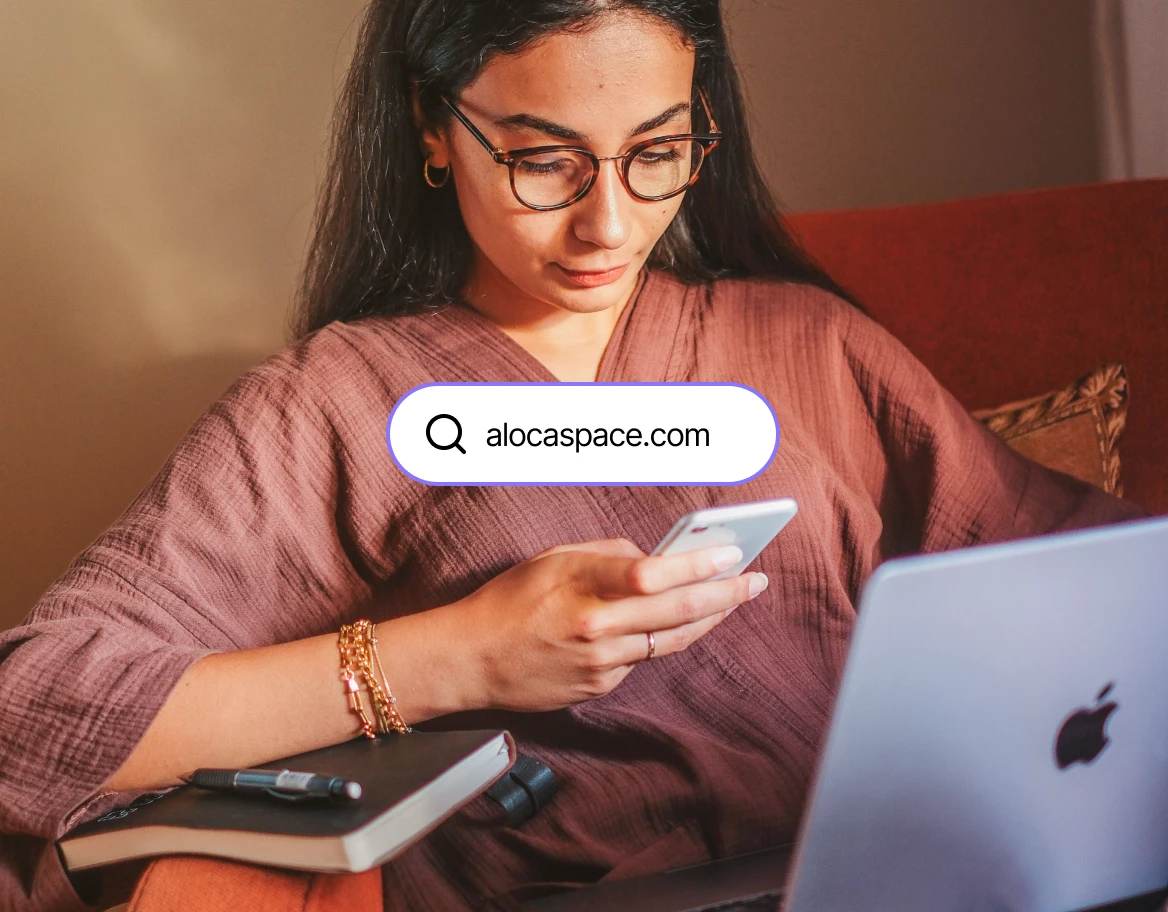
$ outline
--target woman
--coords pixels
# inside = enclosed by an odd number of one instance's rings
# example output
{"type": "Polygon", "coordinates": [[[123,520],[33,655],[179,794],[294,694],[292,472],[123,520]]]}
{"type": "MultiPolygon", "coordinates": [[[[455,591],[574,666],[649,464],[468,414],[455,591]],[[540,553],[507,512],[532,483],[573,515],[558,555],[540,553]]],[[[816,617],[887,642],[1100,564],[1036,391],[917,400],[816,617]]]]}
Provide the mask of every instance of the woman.
{"type": "Polygon", "coordinates": [[[379,622],[380,653],[403,719],[418,726],[508,726],[526,750],[554,768],[564,784],[556,800],[519,831],[503,827],[501,810],[482,798],[382,872],[386,909],[457,909],[529,896],[540,882],[590,883],[775,845],[792,837],[830,709],[863,581],[884,558],[1137,517],[1139,509],[1019,457],[982,429],[901,345],[859,311],[788,239],[754,163],[716,0],[511,0],[507,3],[376,0],[368,11],[339,114],[333,160],[308,263],[298,341],[243,376],[195,425],[148,488],[48,591],[22,627],[0,634],[0,908],[87,909],[66,880],[50,842],[67,828],[200,766],[246,766],[349,739],[361,732],[338,679],[337,628],[362,616],[379,622]],[[421,382],[450,381],[736,381],[761,390],[778,413],[784,442],[765,473],[737,488],[425,488],[397,471],[384,448],[384,420],[398,397],[421,382]],[[726,581],[707,580],[730,555],[644,556],[679,515],[702,505],[795,496],[801,514],[760,558],[759,571],[726,581]],[[582,149],[510,156],[503,151],[564,144],[582,149]]]}

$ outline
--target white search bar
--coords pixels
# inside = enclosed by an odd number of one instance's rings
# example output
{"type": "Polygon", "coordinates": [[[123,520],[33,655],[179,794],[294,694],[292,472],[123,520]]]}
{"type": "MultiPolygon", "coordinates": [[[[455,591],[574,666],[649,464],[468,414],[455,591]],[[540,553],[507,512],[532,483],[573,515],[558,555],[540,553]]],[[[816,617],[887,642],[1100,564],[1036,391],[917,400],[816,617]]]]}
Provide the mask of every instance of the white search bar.
{"type": "Polygon", "coordinates": [[[731,485],[744,483],[761,473],[772,460],[779,444],[779,422],[770,404],[755,389],[730,383],[434,383],[415,388],[398,400],[387,421],[386,437],[390,455],[405,474],[428,485],[731,485]]]}

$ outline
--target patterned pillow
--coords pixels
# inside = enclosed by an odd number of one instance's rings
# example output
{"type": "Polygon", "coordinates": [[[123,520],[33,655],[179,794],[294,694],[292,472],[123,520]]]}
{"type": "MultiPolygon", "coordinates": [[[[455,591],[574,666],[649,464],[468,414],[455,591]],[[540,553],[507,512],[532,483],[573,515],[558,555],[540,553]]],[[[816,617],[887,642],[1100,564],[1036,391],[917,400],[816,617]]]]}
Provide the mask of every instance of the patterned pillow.
{"type": "Polygon", "coordinates": [[[1032,398],[972,412],[974,416],[1020,453],[1046,466],[1091,483],[1116,496],[1123,495],[1118,440],[1125,426],[1128,406],[1127,379],[1123,364],[1104,365],[1062,389],[1032,398]]]}

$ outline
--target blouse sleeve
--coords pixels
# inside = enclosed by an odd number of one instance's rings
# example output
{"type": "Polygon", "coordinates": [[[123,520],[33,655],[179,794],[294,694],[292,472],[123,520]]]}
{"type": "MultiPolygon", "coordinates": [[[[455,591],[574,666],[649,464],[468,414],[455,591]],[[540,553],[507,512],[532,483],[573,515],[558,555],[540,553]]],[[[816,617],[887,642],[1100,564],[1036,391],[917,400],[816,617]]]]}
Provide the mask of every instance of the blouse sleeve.
{"type": "Polygon", "coordinates": [[[887,467],[887,478],[880,511],[890,525],[885,556],[942,550],[1147,517],[1147,512],[1094,486],[1044,467],[1016,452],[974,418],[895,337],[874,321],[851,307],[843,343],[845,359],[871,415],[887,467]]]}
{"type": "Polygon", "coordinates": [[[367,568],[358,566],[338,523],[338,488],[342,484],[334,430],[290,359],[277,355],[241,377],[193,426],[145,490],[107,531],[75,558],[62,577],[50,587],[21,626],[0,633],[0,908],[8,911],[93,909],[70,887],[52,842],[69,828],[126,802],[142,792],[109,793],[101,788],[134,749],[187,667],[207,654],[290,641],[335,629],[344,613],[369,595],[367,568]]]}

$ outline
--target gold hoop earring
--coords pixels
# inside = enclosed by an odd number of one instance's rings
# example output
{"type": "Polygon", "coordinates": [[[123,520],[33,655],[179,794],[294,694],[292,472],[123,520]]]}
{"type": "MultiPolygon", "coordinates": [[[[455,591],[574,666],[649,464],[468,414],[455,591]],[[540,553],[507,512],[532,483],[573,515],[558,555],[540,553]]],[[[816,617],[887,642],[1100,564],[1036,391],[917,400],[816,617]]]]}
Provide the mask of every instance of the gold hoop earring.
{"type": "Polygon", "coordinates": [[[425,159],[423,167],[423,173],[426,183],[433,188],[439,188],[445,185],[450,177],[451,169],[448,165],[445,169],[445,173],[441,181],[436,183],[430,178],[430,168],[429,159],[425,159]]]}

